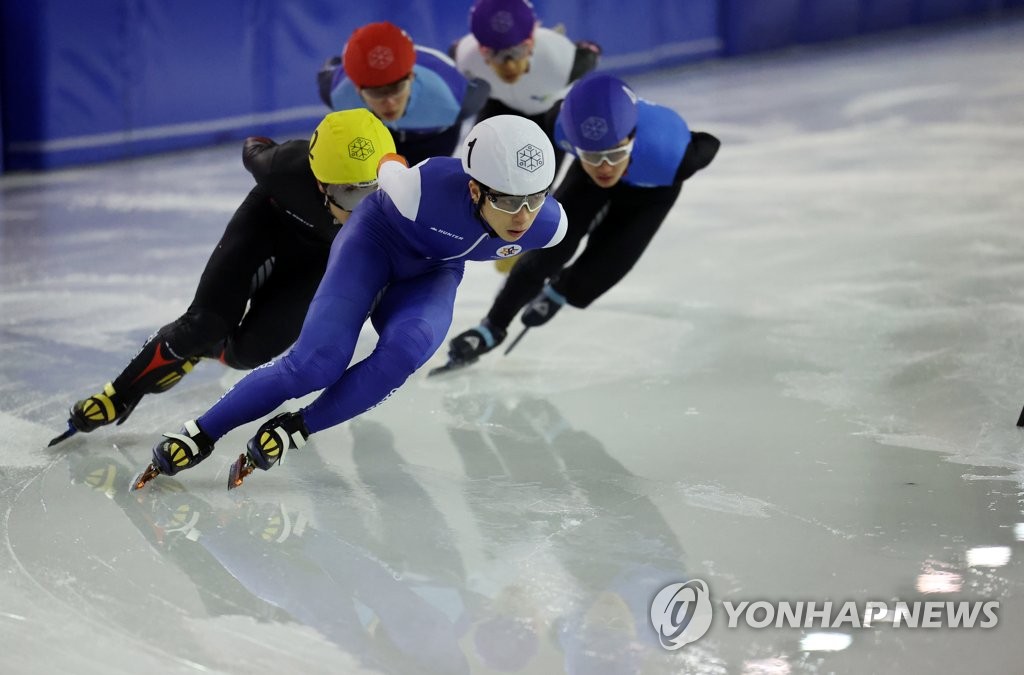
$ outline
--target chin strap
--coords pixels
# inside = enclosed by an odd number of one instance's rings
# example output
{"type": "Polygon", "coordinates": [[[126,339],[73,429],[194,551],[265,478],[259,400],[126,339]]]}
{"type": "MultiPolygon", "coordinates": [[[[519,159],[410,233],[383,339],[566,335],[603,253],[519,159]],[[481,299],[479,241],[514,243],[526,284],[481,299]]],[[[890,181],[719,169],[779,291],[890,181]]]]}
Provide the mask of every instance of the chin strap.
{"type": "Polygon", "coordinates": [[[482,226],[489,237],[496,237],[498,236],[495,230],[487,223],[482,214],[484,197],[481,193],[480,199],[475,204],[474,214],[482,226]]]}

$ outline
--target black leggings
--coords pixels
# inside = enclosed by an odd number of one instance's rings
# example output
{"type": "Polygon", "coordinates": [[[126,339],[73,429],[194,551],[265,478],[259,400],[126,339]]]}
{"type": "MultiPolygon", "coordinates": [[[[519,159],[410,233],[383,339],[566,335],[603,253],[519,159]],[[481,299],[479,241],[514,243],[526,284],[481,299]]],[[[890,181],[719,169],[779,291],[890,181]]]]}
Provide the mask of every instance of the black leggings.
{"type": "Polygon", "coordinates": [[[488,320],[497,327],[506,328],[521,308],[540,292],[545,282],[550,280],[554,289],[566,297],[568,304],[584,309],[620,281],[637,262],[677,200],[682,186],[681,181],[667,187],[639,188],[620,183],[610,188],[600,188],[585,174],[577,159],[570,167],[554,196],[565,208],[568,219],[568,230],[562,242],[552,248],[531,250],[525,253],[513,268],[487,315],[488,320]],[[576,252],[582,239],[589,234],[586,246],[571,266],[565,267],[576,252]]]}
{"type": "Polygon", "coordinates": [[[115,389],[125,392],[151,362],[153,350],[148,347],[159,341],[171,352],[164,357],[182,359],[216,355],[232,368],[249,369],[265,363],[284,351],[297,339],[309,305],[325,271],[330,245],[297,235],[293,224],[284,222],[266,195],[255,187],[236,211],[208,261],[191,304],[183,316],[159,329],[114,382],[115,389]]]}

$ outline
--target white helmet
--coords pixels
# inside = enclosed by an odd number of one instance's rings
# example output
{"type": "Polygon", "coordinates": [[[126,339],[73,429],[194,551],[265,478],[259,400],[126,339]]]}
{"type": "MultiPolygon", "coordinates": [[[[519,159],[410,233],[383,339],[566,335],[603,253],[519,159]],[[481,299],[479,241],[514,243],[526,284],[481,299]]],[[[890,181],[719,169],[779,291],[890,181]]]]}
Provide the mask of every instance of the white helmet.
{"type": "Polygon", "coordinates": [[[481,121],[472,128],[465,141],[462,156],[462,168],[476,181],[497,192],[512,195],[527,195],[547,190],[553,182],[556,170],[554,151],[549,139],[535,122],[516,115],[499,115],[481,121]]]}

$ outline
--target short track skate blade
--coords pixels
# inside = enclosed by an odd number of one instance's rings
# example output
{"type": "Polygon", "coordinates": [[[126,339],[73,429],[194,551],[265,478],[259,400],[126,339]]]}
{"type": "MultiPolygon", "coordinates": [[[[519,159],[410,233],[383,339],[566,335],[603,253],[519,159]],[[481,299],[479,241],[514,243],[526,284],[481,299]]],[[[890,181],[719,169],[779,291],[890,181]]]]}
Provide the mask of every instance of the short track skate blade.
{"type": "Polygon", "coordinates": [[[158,469],[155,465],[151,463],[141,472],[137,475],[133,481],[131,489],[133,492],[142,488],[162,472],[158,469]]]}
{"type": "Polygon", "coordinates": [[[228,482],[228,490],[234,489],[241,486],[245,478],[253,472],[254,468],[249,462],[246,453],[242,453],[235,462],[231,465],[228,482]]]}
{"type": "MultiPolygon", "coordinates": [[[[1024,427],[1024,410],[1023,408],[1019,418],[1017,422],[1017,426],[1020,427],[1024,427]]],[[[53,442],[51,442],[52,446],[53,442]]]]}
{"type": "Polygon", "coordinates": [[[69,422],[68,425],[68,429],[59,435],[50,440],[47,447],[51,447],[67,439],[76,434],[78,430],[69,422]]]}
{"type": "Polygon", "coordinates": [[[476,362],[475,361],[467,362],[460,362],[450,361],[443,365],[430,370],[427,374],[427,377],[432,377],[460,370],[476,362]]]}
{"type": "Polygon", "coordinates": [[[503,354],[507,356],[518,344],[523,338],[531,327],[528,326],[524,328],[505,350],[503,354]]]}

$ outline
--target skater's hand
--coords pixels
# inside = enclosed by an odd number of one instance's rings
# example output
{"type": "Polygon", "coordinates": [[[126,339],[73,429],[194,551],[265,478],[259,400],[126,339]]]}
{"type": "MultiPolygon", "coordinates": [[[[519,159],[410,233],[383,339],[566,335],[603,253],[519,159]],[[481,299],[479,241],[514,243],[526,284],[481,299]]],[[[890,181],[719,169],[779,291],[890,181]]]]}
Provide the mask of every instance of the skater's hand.
{"type": "Polygon", "coordinates": [[[545,285],[541,292],[532,300],[528,303],[521,316],[522,323],[529,327],[541,326],[550,320],[566,302],[566,298],[549,285],[545,285]]]}
{"type": "Polygon", "coordinates": [[[248,171],[253,172],[253,167],[252,163],[254,158],[266,149],[276,146],[276,142],[269,138],[261,136],[250,136],[245,139],[243,143],[243,165],[248,171]]]}

